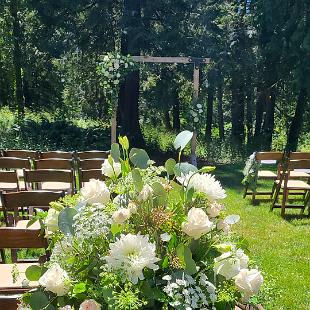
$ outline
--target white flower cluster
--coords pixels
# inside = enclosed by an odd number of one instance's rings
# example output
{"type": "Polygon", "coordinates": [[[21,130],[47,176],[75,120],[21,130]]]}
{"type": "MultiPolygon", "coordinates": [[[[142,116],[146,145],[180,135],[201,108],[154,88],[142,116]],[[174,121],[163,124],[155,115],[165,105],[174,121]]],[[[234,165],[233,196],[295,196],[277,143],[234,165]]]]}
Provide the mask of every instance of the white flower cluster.
{"type": "Polygon", "coordinates": [[[106,207],[101,204],[96,203],[91,205],[87,204],[83,205],[78,209],[78,213],[74,217],[74,222],[73,227],[75,231],[75,235],[78,240],[82,240],[86,239],[89,240],[105,236],[110,232],[110,226],[112,222],[111,218],[106,212],[106,207]]]}
{"type": "Polygon", "coordinates": [[[189,275],[183,273],[181,278],[177,278],[173,280],[173,277],[169,275],[164,276],[162,280],[168,281],[168,283],[163,290],[171,299],[170,305],[175,308],[179,308],[180,306],[184,309],[188,310],[195,309],[210,309],[209,306],[213,304],[216,300],[216,287],[210,282],[209,282],[207,277],[204,273],[200,273],[198,279],[196,280],[189,275]]]}
{"type": "Polygon", "coordinates": [[[148,268],[153,270],[157,270],[160,268],[155,263],[160,260],[156,257],[156,249],[155,244],[150,243],[148,235],[143,236],[139,234],[137,235],[130,234],[124,235],[122,234],[119,239],[115,242],[109,244],[110,250],[110,255],[103,257],[107,264],[106,266],[107,270],[111,270],[118,271],[120,275],[124,281],[128,279],[130,281],[134,284],[137,284],[139,279],[144,280],[143,269],[148,268]]]}
{"type": "Polygon", "coordinates": [[[243,170],[243,174],[244,176],[248,176],[250,174],[255,172],[255,166],[256,162],[255,157],[256,157],[255,155],[255,151],[254,153],[250,155],[246,162],[245,166],[243,170]]]}
{"type": "Polygon", "coordinates": [[[197,105],[196,103],[196,108],[198,108],[194,110],[194,109],[190,111],[190,113],[193,118],[194,123],[198,123],[201,119],[203,115],[203,107],[199,102],[197,105]]]}
{"type": "Polygon", "coordinates": [[[111,158],[111,162],[110,164],[109,159],[105,159],[101,169],[102,170],[102,174],[110,178],[114,178],[113,177],[117,178],[121,173],[121,164],[119,163],[114,162],[113,158],[112,160],[111,158]]]}
{"type": "Polygon", "coordinates": [[[62,239],[57,241],[54,246],[53,250],[50,257],[50,262],[53,263],[58,263],[63,267],[70,267],[67,262],[67,259],[72,256],[74,250],[72,244],[72,238],[67,235],[62,239]]]}

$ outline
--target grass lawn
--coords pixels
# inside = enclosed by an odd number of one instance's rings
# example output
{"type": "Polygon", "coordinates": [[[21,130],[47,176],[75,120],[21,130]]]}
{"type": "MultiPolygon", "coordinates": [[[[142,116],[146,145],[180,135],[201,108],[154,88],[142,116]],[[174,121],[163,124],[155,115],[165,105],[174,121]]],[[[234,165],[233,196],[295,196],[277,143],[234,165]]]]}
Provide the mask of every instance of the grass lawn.
{"type": "Polygon", "coordinates": [[[241,235],[247,239],[252,258],[256,261],[259,267],[263,272],[265,279],[265,286],[262,294],[264,298],[263,305],[266,309],[270,309],[283,310],[281,309],[299,310],[310,309],[310,218],[306,216],[299,216],[299,210],[288,209],[286,219],[281,219],[279,209],[270,212],[270,202],[264,202],[254,206],[251,203],[250,198],[242,199],[243,187],[241,184],[243,165],[228,165],[217,167],[215,173],[227,191],[227,196],[225,203],[228,213],[240,215],[241,219],[239,223],[235,225],[234,229],[241,235]]]}

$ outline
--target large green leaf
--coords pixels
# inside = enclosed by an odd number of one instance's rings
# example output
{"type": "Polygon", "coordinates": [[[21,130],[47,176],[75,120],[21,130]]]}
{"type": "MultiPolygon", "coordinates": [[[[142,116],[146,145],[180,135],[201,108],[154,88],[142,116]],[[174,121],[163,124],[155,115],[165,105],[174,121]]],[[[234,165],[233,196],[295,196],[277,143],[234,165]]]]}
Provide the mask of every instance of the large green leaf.
{"type": "Polygon", "coordinates": [[[29,299],[29,302],[31,309],[36,310],[40,310],[42,309],[51,310],[55,308],[51,305],[49,305],[50,302],[47,296],[41,291],[37,291],[33,293],[32,293],[29,299]]]}
{"type": "Polygon", "coordinates": [[[158,206],[166,205],[167,198],[167,194],[164,188],[161,183],[157,182],[156,182],[152,184],[152,189],[153,187],[155,199],[154,200],[154,204],[158,206]]]}
{"type": "Polygon", "coordinates": [[[176,161],[174,159],[170,158],[165,162],[165,167],[167,171],[167,172],[169,175],[173,175],[174,173],[174,168],[176,164],[176,161]]]}
{"type": "Polygon", "coordinates": [[[119,162],[120,160],[120,153],[119,144],[115,143],[114,142],[111,146],[111,155],[114,161],[115,162],[119,162]]]}
{"type": "Polygon", "coordinates": [[[185,131],[181,131],[183,132],[179,133],[175,139],[174,143],[174,147],[177,151],[179,148],[181,152],[191,140],[193,136],[193,132],[187,131],[187,130],[185,131]]]}
{"type": "Polygon", "coordinates": [[[174,168],[174,172],[176,176],[181,176],[181,174],[188,174],[190,172],[196,172],[199,170],[195,166],[186,162],[182,163],[180,163],[176,164],[174,168]]]}
{"type": "Polygon", "coordinates": [[[30,281],[38,281],[42,274],[42,268],[40,266],[36,265],[32,265],[27,268],[25,272],[26,278],[30,281]]]}
{"type": "Polygon", "coordinates": [[[141,175],[138,169],[133,169],[132,172],[131,171],[133,181],[136,191],[140,192],[142,190],[143,186],[142,176],[141,175]]]}
{"type": "Polygon", "coordinates": [[[135,166],[142,169],[146,169],[148,167],[148,163],[150,159],[146,151],[142,149],[134,148],[132,148],[129,155],[130,160],[134,165],[135,166]]]}
{"type": "Polygon", "coordinates": [[[191,275],[196,273],[197,271],[195,262],[192,257],[191,249],[183,244],[179,244],[176,249],[176,253],[177,255],[181,261],[185,266],[185,270],[187,274],[191,275]]]}
{"type": "Polygon", "coordinates": [[[58,219],[58,225],[60,230],[66,235],[74,235],[74,231],[73,224],[74,220],[73,219],[77,212],[75,209],[71,208],[64,208],[60,213],[58,219]]]}

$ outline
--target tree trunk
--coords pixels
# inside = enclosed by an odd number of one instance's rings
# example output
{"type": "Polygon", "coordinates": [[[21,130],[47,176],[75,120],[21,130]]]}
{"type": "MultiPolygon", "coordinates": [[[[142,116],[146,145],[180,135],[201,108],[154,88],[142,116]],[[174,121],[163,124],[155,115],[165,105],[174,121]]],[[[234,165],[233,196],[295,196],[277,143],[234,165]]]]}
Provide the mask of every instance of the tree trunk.
{"type": "Polygon", "coordinates": [[[164,115],[164,120],[165,126],[167,130],[171,130],[172,129],[171,125],[170,120],[169,110],[165,110],[164,115]]]}
{"type": "MultiPolygon", "coordinates": [[[[122,126],[122,134],[128,135],[133,145],[141,147],[144,147],[144,141],[139,122],[139,89],[140,85],[139,70],[137,70],[130,73],[125,79],[124,83],[121,84],[119,101],[120,107],[120,122],[122,126]]],[[[122,32],[121,51],[123,55],[131,54],[132,55],[140,55],[140,43],[137,37],[137,30],[140,26],[141,22],[141,5],[139,1],[124,0],[124,11],[123,22],[125,31],[122,32]]]]}
{"type": "Polygon", "coordinates": [[[256,103],[256,111],[255,116],[256,114],[255,125],[255,131],[254,136],[255,142],[259,147],[260,143],[262,129],[263,113],[265,105],[265,94],[262,89],[263,88],[259,88],[258,91],[258,97],[256,103]]]}
{"type": "Polygon", "coordinates": [[[218,87],[217,93],[218,107],[218,123],[220,140],[224,140],[224,126],[223,109],[223,85],[221,82],[218,87]]]}
{"type": "Polygon", "coordinates": [[[176,90],[174,94],[173,103],[173,129],[177,131],[180,131],[180,101],[177,90],[176,90]]]}
{"type": "Polygon", "coordinates": [[[305,88],[301,88],[299,94],[297,101],[297,104],[295,109],[295,113],[290,126],[287,143],[287,149],[291,151],[295,151],[297,150],[298,142],[299,137],[302,126],[303,118],[306,107],[308,103],[308,96],[307,91],[305,88]]]}
{"type": "Polygon", "coordinates": [[[275,94],[273,90],[272,89],[266,97],[266,113],[265,118],[263,132],[264,140],[263,146],[265,151],[266,150],[267,151],[271,149],[272,141],[272,136],[274,128],[274,121],[275,101],[275,94]]]}
{"type": "Polygon", "coordinates": [[[249,82],[247,87],[246,98],[246,120],[247,138],[247,143],[251,145],[253,133],[253,89],[249,82]]]}
{"type": "Polygon", "coordinates": [[[214,93],[214,90],[213,85],[209,85],[207,92],[207,113],[206,126],[205,137],[207,141],[211,141],[212,137],[212,130],[213,112],[214,93]]]}
{"type": "Polygon", "coordinates": [[[15,78],[15,99],[18,112],[18,116],[19,120],[22,120],[24,115],[24,106],[25,108],[23,92],[22,75],[22,66],[20,45],[21,39],[21,30],[19,21],[18,16],[18,0],[12,0],[10,4],[10,13],[12,17],[12,22],[13,52],[13,58],[15,78]]]}
{"type": "Polygon", "coordinates": [[[236,75],[232,77],[232,104],[231,108],[232,124],[232,137],[235,142],[242,143],[244,139],[244,89],[243,91],[244,86],[240,80],[239,81],[240,77],[235,74],[236,75]]]}

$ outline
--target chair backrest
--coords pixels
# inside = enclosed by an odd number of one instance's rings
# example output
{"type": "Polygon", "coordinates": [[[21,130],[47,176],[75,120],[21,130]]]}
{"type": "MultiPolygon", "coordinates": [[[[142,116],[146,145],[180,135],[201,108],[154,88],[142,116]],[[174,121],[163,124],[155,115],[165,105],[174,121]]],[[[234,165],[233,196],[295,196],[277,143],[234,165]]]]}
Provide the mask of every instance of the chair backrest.
{"type": "Polygon", "coordinates": [[[265,161],[267,160],[274,161],[274,160],[278,162],[281,161],[282,161],[284,154],[283,152],[257,152],[256,155],[256,160],[259,161],[265,161]]]}
{"type": "Polygon", "coordinates": [[[53,169],[70,170],[74,167],[73,159],[66,159],[56,158],[52,158],[50,159],[43,159],[35,160],[34,163],[36,169],[53,169]]]}
{"type": "Polygon", "coordinates": [[[19,211],[26,209],[29,211],[29,207],[41,207],[48,208],[51,201],[56,201],[65,195],[64,194],[63,191],[19,191],[21,192],[0,193],[1,197],[4,214],[5,219],[7,226],[11,226],[16,224],[19,221],[20,217],[19,211]],[[7,212],[13,212],[13,216],[10,214],[7,212]]]}
{"type": "Polygon", "coordinates": [[[14,157],[0,157],[0,169],[31,169],[31,164],[29,160],[27,159],[18,158],[14,157]]]}
{"type": "Polygon", "coordinates": [[[18,176],[16,172],[17,171],[0,171],[0,190],[7,190],[9,189],[5,186],[8,184],[14,184],[17,186],[14,188],[18,191],[19,189],[18,176]]]}
{"type": "Polygon", "coordinates": [[[72,152],[56,151],[50,151],[46,152],[39,152],[39,158],[42,159],[50,159],[54,158],[65,159],[72,159],[73,155],[73,153],[72,152]]]}
{"type": "Polygon", "coordinates": [[[80,169],[85,170],[101,169],[102,165],[104,161],[104,159],[100,159],[96,158],[98,159],[92,159],[80,160],[78,161],[78,165],[80,169]]]}
{"type": "Polygon", "coordinates": [[[20,229],[13,227],[0,227],[0,249],[11,249],[34,248],[47,248],[47,242],[45,238],[41,235],[41,230],[28,228],[26,229],[20,229]]]}
{"type": "Polygon", "coordinates": [[[79,179],[81,183],[87,182],[91,179],[102,179],[105,177],[102,175],[102,171],[99,169],[93,169],[89,170],[80,170],[80,177],[79,179]]]}
{"type": "Polygon", "coordinates": [[[15,150],[11,149],[9,150],[3,150],[3,156],[8,157],[14,157],[27,159],[29,158],[33,159],[38,157],[38,153],[37,151],[27,150],[15,150]]]}
{"type": "Polygon", "coordinates": [[[90,151],[76,152],[76,157],[81,160],[90,159],[99,159],[103,158],[104,159],[109,157],[107,156],[111,153],[108,151],[102,151],[92,150],[94,151],[90,151]]]}
{"type": "Polygon", "coordinates": [[[300,160],[289,160],[288,165],[288,170],[301,169],[310,169],[310,160],[304,159],[300,160]]]}
{"type": "Polygon", "coordinates": [[[291,152],[289,155],[290,160],[310,160],[310,152],[291,152]]]}
{"type": "Polygon", "coordinates": [[[24,173],[25,187],[28,188],[30,187],[28,186],[34,183],[38,186],[38,183],[49,182],[55,182],[70,183],[71,190],[74,190],[74,176],[73,169],[69,170],[51,170],[40,169],[36,170],[24,170],[24,173]]]}

